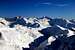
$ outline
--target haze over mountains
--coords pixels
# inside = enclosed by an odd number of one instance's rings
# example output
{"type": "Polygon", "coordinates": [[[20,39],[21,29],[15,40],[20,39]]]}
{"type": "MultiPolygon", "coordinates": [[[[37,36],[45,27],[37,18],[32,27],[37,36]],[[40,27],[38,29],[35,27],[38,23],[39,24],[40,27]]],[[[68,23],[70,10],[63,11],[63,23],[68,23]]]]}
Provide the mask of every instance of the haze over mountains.
{"type": "Polygon", "coordinates": [[[74,43],[75,45],[75,20],[73,19],[69,20],[62,18],[51,18],[46,16],[44,17],[38,18],[34,17],[34,18],[31,17],[27,18],[19,16],[17,17],[8,17],[2,18],[1,16],[0,21],[0,50],[73,50],[75,49],[74,45],[75,47],[74,43]]]}

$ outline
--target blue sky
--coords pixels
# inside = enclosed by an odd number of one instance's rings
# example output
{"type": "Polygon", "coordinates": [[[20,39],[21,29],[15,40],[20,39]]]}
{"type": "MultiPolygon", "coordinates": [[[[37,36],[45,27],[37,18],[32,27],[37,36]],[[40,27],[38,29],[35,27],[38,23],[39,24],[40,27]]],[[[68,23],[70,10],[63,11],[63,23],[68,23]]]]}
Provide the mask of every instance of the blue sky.
{"type": "Polygon", "coordinates": [[[0,16],[17,16],[21,15],[22,16],[39,16],[37,17],[44,16],[55,16],[55,17],[59,16],[67,18],[75,18],[75,0],[0,0],[0,16]]]}

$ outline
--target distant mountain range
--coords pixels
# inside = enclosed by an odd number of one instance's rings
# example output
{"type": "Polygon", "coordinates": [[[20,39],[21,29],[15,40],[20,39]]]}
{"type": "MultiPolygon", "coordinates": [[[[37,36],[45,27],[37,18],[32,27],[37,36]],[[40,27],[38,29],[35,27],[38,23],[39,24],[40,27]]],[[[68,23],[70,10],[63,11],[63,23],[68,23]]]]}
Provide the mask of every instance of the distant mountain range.
{"type": "Polygon", "coordinates": [[[74,50],[75,48],[75,21],[74,19],[70,20],[65,19],[61,18],[52,18],[45,16],[47,17],[38,18],[34,17],[34,18],[31,17],[27,18],[19,16],[17,17],[10,17],[0,18],[0,36],[1,36],[0,38],[2,38],[6,39],[4,40],[7,41],[7,42],[10,46],[10,43],[12,43],[12,45],[15,44],[16,46],[20,46],[17,48],[22,48],[19,50],[23,49],[21,50],[74,50]],[[9,41],[13,41],[11,42],[9,41]],[[3,37],[2,36],[3,34],[3,37]],[[14,38],[15,37],[17,38],[14,38]]]}

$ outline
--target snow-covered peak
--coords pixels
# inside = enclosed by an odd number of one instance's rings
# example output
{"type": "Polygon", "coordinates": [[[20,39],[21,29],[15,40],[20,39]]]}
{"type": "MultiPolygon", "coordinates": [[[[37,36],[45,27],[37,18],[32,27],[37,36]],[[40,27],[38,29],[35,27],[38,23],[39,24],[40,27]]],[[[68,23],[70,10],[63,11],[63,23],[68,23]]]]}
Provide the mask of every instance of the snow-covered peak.
{"type": "Polygon", "coordinates": [[[0,31],[2,35],[2,36],[0,40],[1,41],[5,41],[6,42],[2,45],[8,46],[6,47],[13,46],[10,48],[16,48],[12,45],[19,46],[18,50],[19,48],[22,49],[22,47],[25,48],[32,48],[30,49],[36,48],[34,49],[38,48],[43,47],[43,45],[42,47],[43,43],[44,45],[45,43],[44,48],[47,43],[49,45],[58,38],[64,37],[64,38],[73,36],[74,34],[75,36],[75,25],[74,21],[66,20],[68,19],[56,18],[52,18],[54,19],[46,17],[40,18],[33,18],[29,17],[31,18],[19,17],[14,17],[10,18],[0,18],[0,31]],[[3,37],[3,40],[1,40],[2,39],[3,37]]]}

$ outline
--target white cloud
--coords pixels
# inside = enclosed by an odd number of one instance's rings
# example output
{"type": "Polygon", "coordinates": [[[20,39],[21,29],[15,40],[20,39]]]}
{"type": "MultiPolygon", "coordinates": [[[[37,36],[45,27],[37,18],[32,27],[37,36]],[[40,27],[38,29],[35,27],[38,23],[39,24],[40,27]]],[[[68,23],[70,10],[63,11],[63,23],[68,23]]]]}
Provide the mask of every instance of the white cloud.
{"type": "Polygon", "coordinates": [[[45,3],[41,3],[39,4],[46,5],[51,5],[53,3],[46,2],[45,3]]]}
{"type": "Polygon", "coordinates": [[[57,2],[57,4],[50,2],[45,2],[37,4],[38,6],[41,5],[46,5],[51,6],[49,5],[61,7],[68,6],[70,5],[66,3],[64,4],[58,4],[57,2]]]}
{"type": "Polygon", "coordinates": [[[68,6],[68,4],[55,4],[55,6],[60,6],[61,7],[68,6]]]}

